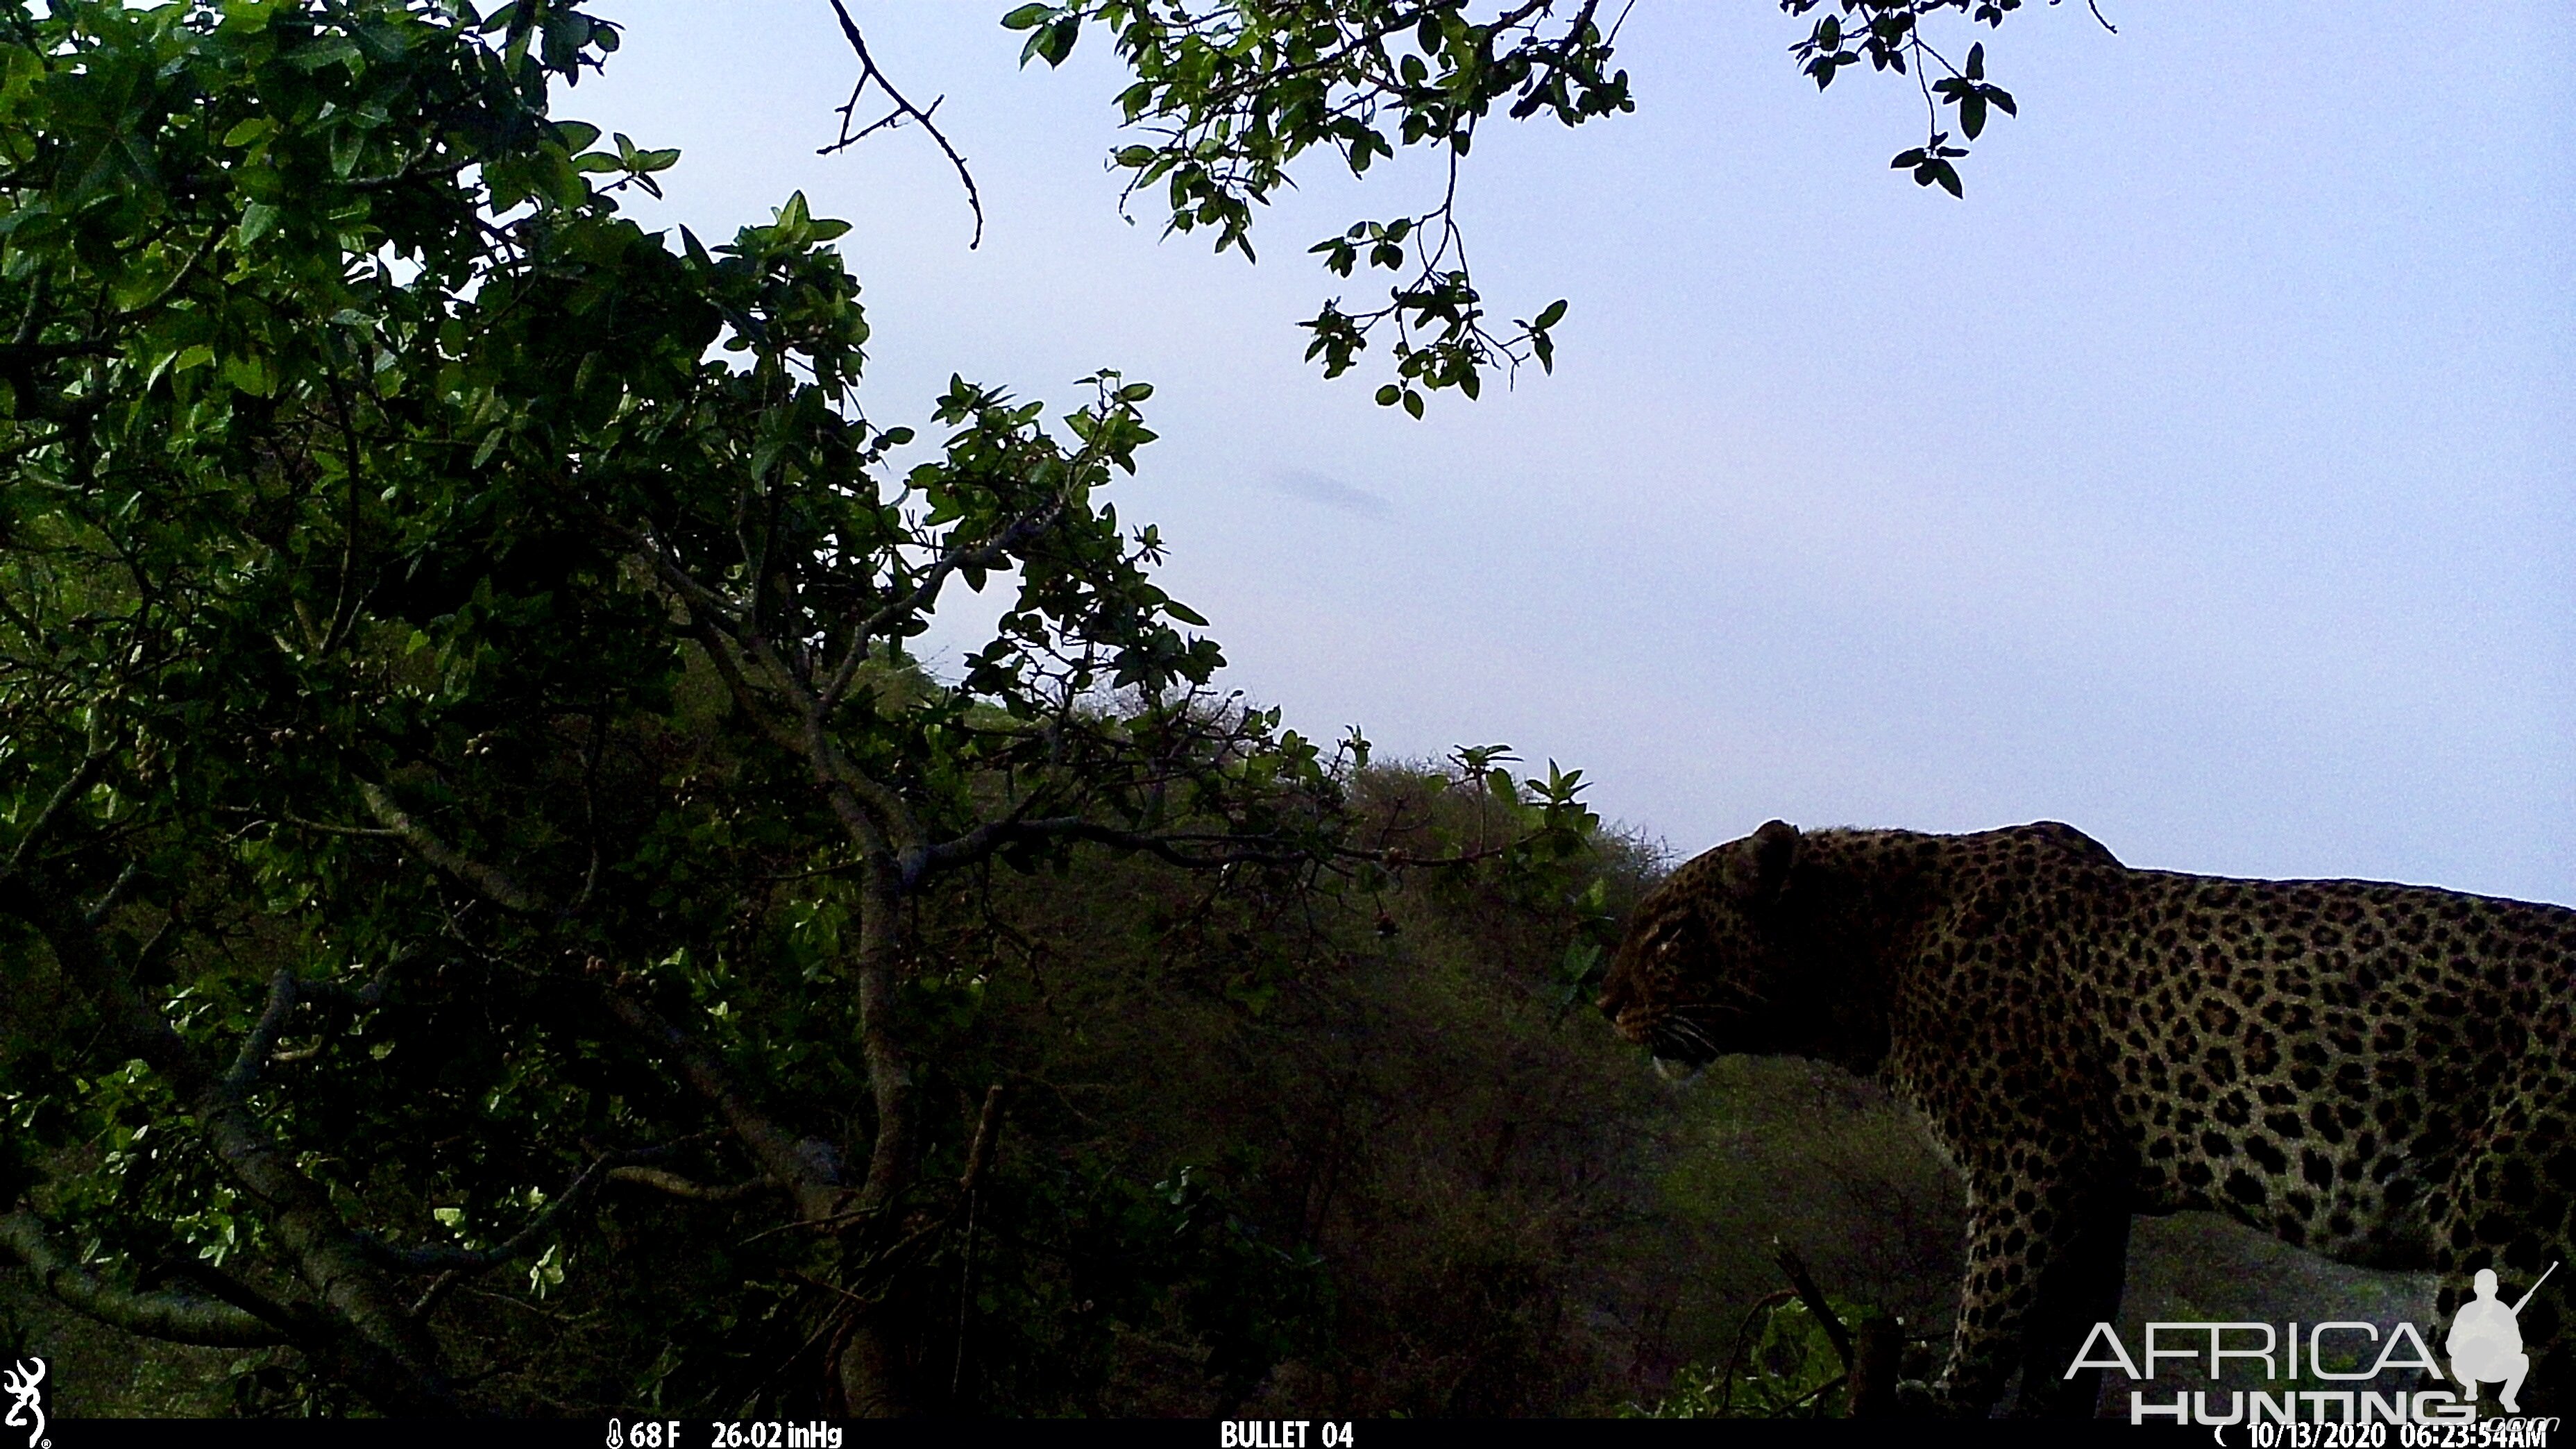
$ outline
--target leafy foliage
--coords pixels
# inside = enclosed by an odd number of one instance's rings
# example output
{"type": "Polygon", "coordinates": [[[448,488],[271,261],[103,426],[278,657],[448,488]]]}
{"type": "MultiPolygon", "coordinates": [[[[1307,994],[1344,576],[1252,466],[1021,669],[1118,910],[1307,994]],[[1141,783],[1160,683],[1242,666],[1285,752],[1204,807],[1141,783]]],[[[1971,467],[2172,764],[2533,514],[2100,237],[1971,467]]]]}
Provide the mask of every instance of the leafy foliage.
{"type": "MultiPolygon", "coordinates": [[[[1650,1408],[1631,1408],[1633,1416],[1656,1418],[1821,1418],[1842,1416],[1845,1375],[1835,1348],[1822,1322],[1797,1298],[1783,1294],[1766,1299],[1749,1313],[1730,1362],[1682,1369],[1674,1377],[1667,1396],[1650,1408]]],[[[1865,1310],[1844,1300],[1832,1299],[1828,1304],[1845,1323],[1856,1321],[1865,1310]]]]}
{"type": "MultiPolygon", "coordinates": [[[[1305,354],[1333,378],[1352,370],[1374,336],[1390,334],[1394,376],[1376,390],[1376,402],[1422,416],[1425,393],[1451,387],[1474,399],[1487,371],[1534,362],[1551,371],[1563,298],[1504,325],[1474,285],[1455,208],[1461,164],[1496,107],[1515,122],[1543,114],[1568,127],[1635,109],[1627,72],[1615,66],[1622,9],[1605,26],[1598,0],[1308,0],[1290,5],[1233,0],[1197,7],[1172,0],[1031,0],[1003,16],[1005,27],[1026,34],[1020,61],[1062,65],[1088,27],[1104,31],[1133,80],[1116,98],[1125,124],[1146,138],[1115,150],[1111,163],[1128,174],[1128,196],[1157,189],[1171,232],[1214,231],[1216,249],[1253,257],[1252,222],[1309,151],[1333,152],[1354,177],[1405,149],[1423,147],[1445,159],[1447,180],[1436,205],[1392,220],[1361,219],[1309,248],[1333,274],[1394,272],[1384,305],[1346,309],[1338,297],[1302,325],[1312,334],[1305,354]]],[[[1981,42],[1955,67],[1924,36],[1925,23],[1949,11],[1992,29],[2022,0],[1780,0],[1789,16],[1825,10],[1791,53],[1822,90],[1844,69],[1858,64],[1918,80],[1931,122],[1929,140],[1895,158],[1921,184],[1963,194],[1955,162],[1968,153],[1941,127],[1942,108],[1955,107],[1957,132],[1974,141],[1994,112],[2016,114],[2014,97],[1986,80],[1981,42]]]]}
{"type": "MultiPolygon", "coordinates": [[[[720,246],[644,234],[616,206],[677,159],[549,113],[549,92],[615,47],[615,30],[566,3],[242,0],[135,10],[109,0],[0,5],[0,452],[0,968],[17,1003],[0,1070],[10,1143],[0,1245],[63,1303],[146,1337],[293,1354],[246,1370],[246,1407],[661,1406],[677,1380],[774,1403],[783,1375],[853,1411],[904,1409],[927,1378],[930,1287],[971,1251],[1013,1063],[991,1037],[989,964],[923,930],[1005,870],[1067,870],[1080,847],[1136,853],[1274,903],[1367,892],[1392,869],[1490,866],[1544,896],[1576,889],[1595,822],[1570,775],[1495,781],[1510,828],[1473,857],[1420,859],[1351,842],[1362,738],[1324,747],[1211,686],[1222,657],[1197,615],[1150,582],[1163,545],[1100,496],[1147,442],[1146,385],[1101,373],[1070,413],[957,378],[929,412],[934,442],[858,408],[867,323],[829,222],[796,197],[720,246]],[[531,1398],[510,1387],[521,1342],[482,1323],[484,1301],[566,1326],[645,1283],[683,1295],[665,1340],[593,1336],[594,1361],[531,1398]],[[954,586],[1013,595],[955,680],[933,679],[908,652],[954,586]],[[667,1216],[759,1210],[768,1227],[666,1241],[667,1216]],[[955,1121],[921,1108],[955,1090],[983,1104],[955,1121]]],[[[1115,1172],[1058,1185],[1105,1211],[1111,1239],[1196,1243],[1144,1255],[1134,1283],[1221,1282],[1206,1301],[1239,1305],[1307,1270],[1218,1229],[1210,1198],[1136,1200],[1115,1172]]],[[[1243,1365],[1282,1350],[1247,1327],[1243,1365]]]]}
{"type": "Polygon", "coordinates": [[[1474,398],[1488,369],[1532,360],[1553,369],[1552,328],[1566,312],[1562,300],[1498,330],[1472,281],[1454,209],[1459,168],[1478,127],[1500,103],[1515,120],[1546,111],[1566,125],[1633,109],[1626,72],[1607,69],[1613,41],[1587,2],[1573,19],[1552,27],[1551,3],[1523,4],[1481,20],[1466,0],[1345,0],[1306,6],[1223,4],[1202,10],[1145,0],[1073,0],[1020,5],[1002,23],[1029,36],[1021,58],[1061,65],[1087,24],[1104,28],[1135,79],[1117,98],[1126,122],[1153,138],[1115,151],[1112,162],[1129,173],[1129,193],[1161,188],[1172,231],[1214,230],[1216,249],[1252,254],[1253,212],[1289,181],[1291,166],[1310,149],[1334,151],[1355,177],[1402,147],[1426,146],[1447,153],[1449,182],[1438,205],[1419,215],[1359,223],[1309,249],[1342,278],[1361,267],[1397,273],[1385,306],[1353,312],[1332,301],[1304,325],[1312,334],[1306,353],[1332,378],[1351,370],[1373,333],[1391,329],[1396,378],[1378,388],[1377,402],[1422,415],[1425,391],[1453,387],[1474,398]]]}

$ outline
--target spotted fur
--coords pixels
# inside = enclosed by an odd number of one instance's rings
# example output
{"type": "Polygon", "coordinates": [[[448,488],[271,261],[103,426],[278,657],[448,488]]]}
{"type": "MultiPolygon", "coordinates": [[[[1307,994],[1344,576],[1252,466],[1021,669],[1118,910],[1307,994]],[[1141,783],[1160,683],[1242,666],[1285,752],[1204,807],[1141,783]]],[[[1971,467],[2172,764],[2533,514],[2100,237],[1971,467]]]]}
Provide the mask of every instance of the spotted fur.
{"type": "MultiPolygon", "coordinates": [[[[2018,1361],[2029,1366],[2018,1412],[2090,1412],[2090,1384],[2061,1379],[2085,1326],[2116,1311],[2130,1214],[2212,1209],[2344,1263],[2439,1273],[2444,1324],[2481,1266],[2499,1269],[2510,1302],[2552,1261],[2576,1260],[2576,1078],[2567,1060],[2576,1008],[2576,910],[2387,883],[2227,879],[2128,869],[2080,831],[2051,822],[1962,836],[1839,829],[1806,834],[1779,821],[1686,863],[1637,907],[1599,1002],[1625,1036],[1684,1063],[1735,1052],[1806,1054],[1882,1078],[1913,1107],[1968,1182],[1970,1227],[1957,1328],[1935,1401],[1955,1413],[1991,1406],[2018,1361]]],[[[2566,1333],[2564,1271],[2520,1315],[2532,1367],[2523,1412],[2576,1402],[2576,1333],[2566,1333]]]]}

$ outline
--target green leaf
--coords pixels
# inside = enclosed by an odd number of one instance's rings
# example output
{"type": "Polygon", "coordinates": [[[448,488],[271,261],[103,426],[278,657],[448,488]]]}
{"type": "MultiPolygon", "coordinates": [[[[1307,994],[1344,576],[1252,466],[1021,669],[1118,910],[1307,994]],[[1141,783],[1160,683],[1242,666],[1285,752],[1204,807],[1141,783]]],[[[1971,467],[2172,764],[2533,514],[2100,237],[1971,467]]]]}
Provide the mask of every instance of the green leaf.
{"type": "Polygon", "coordinates": [[[223,359],[222,373],[227,382],[240,391],[255,396],[268,396],[275,388],[275,377],[263,359],[254,354],[237,354],[223,359]]]}
{"type": "Polygon", "coordinates": [[[265,202],[252,202],[245,207],[237,229],[238,244],[246,249],[255,246],[277,228],[282,213],[280,207],[265,202]]]}
{"type": "Polygon", "coordinates": [[[1044,59],[1051,68],[1060,66],[1069,55],[1078,39],[1081,25],[1080,14],[1066,14],[1033,30],[1021,53],[1021,63],[1024,67],[1032,57],[1044,59]]]}

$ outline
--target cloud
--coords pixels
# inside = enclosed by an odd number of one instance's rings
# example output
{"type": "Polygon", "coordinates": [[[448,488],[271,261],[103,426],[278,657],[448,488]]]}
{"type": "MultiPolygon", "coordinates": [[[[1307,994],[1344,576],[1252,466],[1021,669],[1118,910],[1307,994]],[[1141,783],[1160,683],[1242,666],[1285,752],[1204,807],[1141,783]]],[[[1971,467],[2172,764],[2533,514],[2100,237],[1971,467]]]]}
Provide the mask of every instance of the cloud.
{"type": "Polygon", "coordinates": [[[1273,491],[1320,504],[1344,512],[1371,518],[1384,518],[1392,512],[1392,504],[1384,496],[1318,473],[1302,470],[1272,470],[1265,477],[1265,485],[1273,491]]]}

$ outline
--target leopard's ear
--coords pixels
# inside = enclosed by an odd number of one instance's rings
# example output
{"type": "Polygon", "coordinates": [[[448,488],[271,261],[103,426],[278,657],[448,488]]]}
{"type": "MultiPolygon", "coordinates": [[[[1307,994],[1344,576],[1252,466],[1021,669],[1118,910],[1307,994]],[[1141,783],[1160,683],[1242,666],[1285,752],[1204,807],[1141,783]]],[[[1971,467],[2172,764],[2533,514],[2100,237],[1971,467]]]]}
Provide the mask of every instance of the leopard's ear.
{"type": "Polygon", "coordinates": [[[1738,850],[1728,853],[1722,877],[1731,894],[1741,901],[1766,903],[1777,899],[1786,884],[1800,848],[1801,836],[1795,827],[1775,818],[1761,826],[1738,850]]]}

